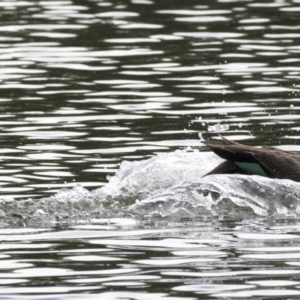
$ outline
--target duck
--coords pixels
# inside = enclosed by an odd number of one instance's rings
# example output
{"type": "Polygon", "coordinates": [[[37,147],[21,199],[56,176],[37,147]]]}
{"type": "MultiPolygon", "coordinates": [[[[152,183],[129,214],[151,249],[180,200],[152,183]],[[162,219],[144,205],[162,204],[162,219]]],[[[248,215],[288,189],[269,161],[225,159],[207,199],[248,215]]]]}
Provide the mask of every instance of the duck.
{"type": "Polygon", "coordinates": [[[259,147],[249,146],[235,142],[224,137],[225,136],[221,136],[221,141],[214,140],[204,141],[204,144],[217,155],[226,161],[223,162],[204,176],[215,174],[243,174],[258,175],[271,178],[284,179],[289,179],[300,183],[300,154],[293,152],[287,151],[271,146],[267,146],[259,147]]]}

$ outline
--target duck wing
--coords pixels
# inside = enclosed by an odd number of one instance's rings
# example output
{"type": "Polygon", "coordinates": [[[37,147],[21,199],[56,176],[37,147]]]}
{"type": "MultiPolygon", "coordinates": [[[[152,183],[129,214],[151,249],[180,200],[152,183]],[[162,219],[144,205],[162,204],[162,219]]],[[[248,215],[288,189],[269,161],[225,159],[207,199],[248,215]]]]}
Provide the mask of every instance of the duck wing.
{"type": "Polygon", "coordinates": [[[299,154],[292,153],[278,149],[271,151],[265,150],[255,153],[254,156],[261,165],[265,167],[272,176],[271,177],[283,179],[290,179],[295,181],[300,182],[300,158],[299,154]]]}
{"type": "Polygon", "coordinates": [[[241,173],[254,174],[274,178],[290,179],[296,181],[300,181],[300,155],[298,154],[286,151],[273,147],[267,147],[259,148],[243,145],[229,140],[222,137],[223,143],[215,141],[208,141],[204,143],[219,156],[232,164],[226,166],[231,166],[231,172],[227,172],[226,169],[219,166],[207,174],[234,173],[241,173]]]}

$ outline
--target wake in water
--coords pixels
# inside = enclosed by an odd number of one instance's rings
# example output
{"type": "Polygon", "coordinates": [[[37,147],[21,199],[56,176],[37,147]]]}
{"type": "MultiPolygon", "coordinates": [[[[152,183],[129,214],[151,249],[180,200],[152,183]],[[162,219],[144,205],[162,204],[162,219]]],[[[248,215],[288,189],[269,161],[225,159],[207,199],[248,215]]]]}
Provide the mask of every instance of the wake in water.
{"type": "Polygon", "coordinates": [[[300,211],[299,199],[300,195],[300,183],[287,180],[271,179],[259,176],[237,175],[217,175],[203,176],[221,162],[221,159],[211,152],[203,152],[187,150],[178,150],[174,152],[161,154],[146,160],[129,162],[124,161],[115,175],[109,178],[107,184],[101,188],[89,191],[79,185],[71,189],[63,189],[53,196],[38,200],[34,199],[18,200],[1,200],[0,217],[4,220],[8,218],[19,218],[20,220],[39,219],[57,223],[65,219],[88,219],[94,216],[99,216],[109,218],[130,216],[134,218],[141,219],[157,216],[169,219],[175,217],[179,218],[212,217],[237,219],[258,216],[268,216],[276,214],[287,215],[297,215],[300,211]]]}

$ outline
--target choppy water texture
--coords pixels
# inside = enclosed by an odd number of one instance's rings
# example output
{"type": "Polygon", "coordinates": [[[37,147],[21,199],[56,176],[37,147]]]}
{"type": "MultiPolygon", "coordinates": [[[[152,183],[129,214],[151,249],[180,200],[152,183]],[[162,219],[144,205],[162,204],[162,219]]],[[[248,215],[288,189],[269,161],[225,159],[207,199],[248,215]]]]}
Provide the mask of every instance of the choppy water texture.
{"type": "Polygon", "coordinates": [[[299,238],[300,184],[287,180],[276,180],[255,176],[237,175],[203,176],[220,162],[219,158],[207,151],[202,140],[214,138],[220,133],[229,138],[251,145],[277,145],[287,150],[298,151],[299,130],[300,70],[299,21],[300,1],[203,0],[173,1],[161,0],[101,1],[0,1],[0,105],[1,159],[0,178],[0,299],[173,299],[279,299],[300,297],[299,238]]]}

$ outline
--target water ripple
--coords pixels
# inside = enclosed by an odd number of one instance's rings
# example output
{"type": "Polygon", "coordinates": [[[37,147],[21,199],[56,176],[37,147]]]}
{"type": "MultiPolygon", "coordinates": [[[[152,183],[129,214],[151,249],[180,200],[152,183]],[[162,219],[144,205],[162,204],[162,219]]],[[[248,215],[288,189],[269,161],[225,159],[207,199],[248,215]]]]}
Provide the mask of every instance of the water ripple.
{"type": "Polygon", "coordinates": [[[299,295],[299,183],[244,175],[203,176],[220,162],[220,158],[206,152],[201,140],[215,138],[219,132],[232,139],[252,145],[281,145],[282,149],[298,151],[299,129],[299,1],[210,1],[172,2],[144,0],[120,1],[1,1],[0,73],[1,107],[0,229],[2,268],[0,282],[3,299],[42,299],[49,297],[60,299],[132,299],[261,298],[286,298],[299,295]]]}

